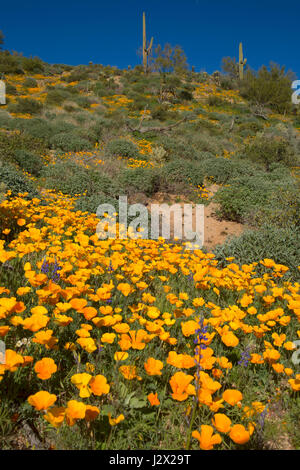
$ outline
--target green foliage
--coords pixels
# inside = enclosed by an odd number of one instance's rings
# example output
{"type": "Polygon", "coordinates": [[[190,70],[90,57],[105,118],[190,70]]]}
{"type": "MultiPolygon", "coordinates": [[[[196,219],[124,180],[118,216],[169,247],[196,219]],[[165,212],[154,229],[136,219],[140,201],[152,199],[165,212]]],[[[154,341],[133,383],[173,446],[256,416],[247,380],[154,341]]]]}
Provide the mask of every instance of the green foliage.
{"type": "Polygon", "coordinates": [[[258,135],[245,147],[244,153],[246,157],[255,162],[263,163],[268,172],[271,164],[272,163],[282,163],[286,165],[292,165],[296,162],[293,148],[288,140],[284,137],[275,135],[273,132],[265,132],[258,135]]]}
{"type": "Polygon", "coordinates": [[[220,189],[214,199],[220,204],[220,208],[217,212],[221,217],[238,222],[245,222],[252,225],[258,226],[262,225],[268,220],[279,227],[293,225],[299,223],[297,213],[299,209],[299,195],[297,195],[297,187],[291,178],[281,170],[274,171],[274,174],[270,177],[262,172],[252,176],[243,176],[233,179],[229,185],[220,189]]]}
{"type": "Polygon", "coordinates": [[[7,51],[0,51],[0,73],[7,74],[24,74],[23,69],[17,57],[12,55],[7,51]]]}
{"type": "Polygon", "coordinates": [[[256,168],[247,161],[235,160],[230,160],[223,158],[217,158],[214,157],[203,160],[201,163],[201,166],[206,177],[208,177],[214,182],[218,184],[227,184],[230,180],[243,175],[253,176],[256,172],[256,168]]]}
{"type": "Polygon", "coordinates": [[[76,202],[75,206],[75,210],[79,210],[83,212],[89,212],[95,214],[99,205],[104,204],[110,204],[117,208],[118,200],[107,195],[103,193],[99,192],[99,193],[88,196],[86,196],[79,198],[76,202]]]}
{"type": "Polygon", "coordinates": [[[54,89],[47,92],[46,103],[49,105],[55,106],[59,106],[65,101],[66,97],[64,92],[60,90],[56,89],[54,89]]]}
{"type": "Polygon", "coordinates": [[[57,134],[50,138],[50,146],[55,149],[61,150],[65,152],[76,152],[84,150],[92,150],[93,146],[90,141],[82,137],[78,136],[76,132],[63,132],[58,134],[57,134]]]}
{"type": "Polygon", "coordinates": [[[6,91],[7,95],[11,95],[15,96],[19,94],[18,93],[17,88],[13,85],[9,83],[6,83],[6,91]]]}
{"type": "Polygon", "coordinates": [[[286,73],[284,67],[281,67],[276,64],[270,63],[270,71],[266,66],[262,66],[256,74],[254,71],[248,70],[241,85],[241,95],[253,104],[268,107],[279,113],[283,113],[288,112],[291,108],[291,88],[292,78],[291,73],[286,73]]]}
{"type": "Polygon", "coordinates": [[[167,188],[170,183],[185,183],[186,185],[190,183],[194,186],[203,185],[204,175],[205,177],[202,166],[199,163],[186,160],[182,160],[178,159],[167,163],[162,169],[162,177],[163,181],[162,186],[166,185],[167,188]]]}
{"type": "Polygon", "coordinates": [[[23,193],[28,192],[28,198],[38,197],[38,193],[33,183],[29,180],[19,171],[13,166],[8,164],[4,165],[0,163],[0,183],[4,183],[6,190],[11,190],[13,196],[15,196],[19,193],[23,193]]]}
{"type": "Polygon", "coordinates": [[[98,193],[113,197],[118,193],[118,185],[112,181],[110,177],[98,171],[91,169],[87,169],[71,161],[62,161],[44,168],[41,173],[41,176],[47,188],[55,188],[56,190],[69,195],[81,194],[81,196],[84,192],[87,197],[93,196],[98,193]]]}
{"type": "Polygon", "coordinates": [[[40,73],[44,71],[44,66],[42,61],[37,57],[31,57],[27,58],[25,57],[22,62],[23,64],[23,68],[26,72],[35,73],[40,73]]]}
{"type": "Polygon", "coordinates": [[[106,147],[105,152],[109,155],[116,157],[120,156],[124,158],[132,158],[136,159],[140,157],[139,152],[137,146],[133,143],[124,139],[114,139],[109,142],[106,147]]]}
{"type": "Polygon", "coordinates": [[[34,154],[34,153],[23,150],[20,149],[15,152],[14,157],[15,161],[18,163],[21,168],[30,173],[33,175],[38,176],[43,166],[41,159],[41,158],[34,154]]]}
{"type": "Polygon", "coordinates": [[[150,58],[150,66],[151,70],[157,71],[161,73],[170,73],[173,71],[176,73],[183,73],[188,69],[187,59],[185,54],[181,46],[177,46],[173,47],[168,43],[166,43],[163,49],[161,45],[157,45],[154,51],[154,56],[150,58]]]}
{"type": "MultiPolygon", "coordinates": [[[[216,258],[226,264],[225,257],[235,257],[234,262],[241,264],[249,264],[266,258],[274,260],[275,262],[289,267],[290,269],[285,276],[288,277],[292,276],[292,279],[299,282],[300,278],[300,273],[298,267],[300,263],[300,235],[299,230],[293,227],[287,228],[273,227],[268,224],[266,224],[257,230],[251,230],[244,232],[240,237],[233,237],[222,246],[218,246],[215,250],[216,258]]],[[[262,265],[256,268],[258,272],[264,272],[267,270],[262,265]]]]}
{"type": "Polygon", "coordinates": [[[28,98],[17,98],[17,102],[15,103],[11,103],[7,106],[10,112],[26,114],[40,114],[43,108],[43,104],[34,99],[28,98]]]}
{"type": "Polygon", "coordinates": [[[38,86],[38,85],[37,81],[33,78],[29,77],[27,77],[24,82],[23,85],[24,87],[29,88],[34,88],[38,86]]]}
{"type": "Polygon", "coordinates": [[[131,194],[135,192],[143,192],[146,196],[150,196],[154,194],[159,188],[159,182],[158,178],[157,173],[154,169],[144,168],[136,168],[132,169],[126,169],[120,174],[119,179],[121,185],[127,193],[131,194]]]}
{"type": "Polygon", "coordinates": [[[40,155],[46,152],[45,144],[41,139],[28,135],[16,133],[10,134],[10,135],[0,131],[0,159],[13,161],[14,157],[15,151],[21,149],[30,151],[40,155]]]}

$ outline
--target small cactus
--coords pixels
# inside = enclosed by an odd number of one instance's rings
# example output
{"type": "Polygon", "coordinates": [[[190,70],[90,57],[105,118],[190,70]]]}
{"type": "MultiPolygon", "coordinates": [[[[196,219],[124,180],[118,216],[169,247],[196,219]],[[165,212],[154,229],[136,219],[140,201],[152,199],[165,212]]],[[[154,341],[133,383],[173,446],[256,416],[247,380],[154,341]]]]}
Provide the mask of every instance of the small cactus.
{"type": "Polygon", "coordinates": [[[151,39],[150,43],[147,48],[146,33],[146,27],[145,12],[143,12],[143,63],[144,71],[146,74],[148,67],[148,56],[150,53],[152,48],[153,40],[153,36],[151,39]]]}
{"type": "Polygon", "coordinates": [[[242,43],[240,43],[239,46],[239,76],[240,80],[243,80],[243,69],[247,61],[246,57],[244,60],[243,56],[243,52],[242,43]]]}

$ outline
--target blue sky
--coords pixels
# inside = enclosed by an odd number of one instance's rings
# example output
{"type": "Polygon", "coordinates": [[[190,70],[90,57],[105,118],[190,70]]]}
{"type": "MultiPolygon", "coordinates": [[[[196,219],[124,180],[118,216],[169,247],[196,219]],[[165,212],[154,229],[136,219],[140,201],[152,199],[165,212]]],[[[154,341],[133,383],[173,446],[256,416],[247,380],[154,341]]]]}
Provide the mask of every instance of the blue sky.
{"type": "Polygon", "coordinates": [[[199,0],[114,0],[107,1],[97,0],[53,0],[48,2],[32,0],[15,0],[1,5],[0,28],[5,36],[4,48],[21,52],[26,56],[37,56],[47,62],[77,65],[91,62],[127,68],[128,63],[132,66],[142,62],[137,53],[142,41],[142,12],[146,11],[147,31],[147,38],[154,37],[154,44],[163,44],[181,45],[185,52],[190,66],[194,65],[197,72],[204,70],[210,73],[221,68],[222,56],[238,57],[238,42],[243,42],[244,54],[252,68],[257,69],[263,64],[267,65],[272,61],[291,69],[300,77],[299,31],[300,21],[300,0],[273,1],[199,0]]]}

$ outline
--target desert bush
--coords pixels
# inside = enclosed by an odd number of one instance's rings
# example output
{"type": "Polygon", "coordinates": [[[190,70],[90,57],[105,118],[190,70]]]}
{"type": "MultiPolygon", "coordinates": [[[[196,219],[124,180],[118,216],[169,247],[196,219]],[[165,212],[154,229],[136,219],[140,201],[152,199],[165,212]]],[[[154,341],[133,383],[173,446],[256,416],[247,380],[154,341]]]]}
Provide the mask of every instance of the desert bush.
{"type": "Polygon", "coordinates": [[[6,83],[6,94],[9,95],[17,96],[18,94],[17,88],[13,85],[9,83],[6,83]]]}
{"type": "Polygon", "coordinates": [[[138,150],[137,146],[133,143],[124,139],[114,139],[108,143],[105,149],[105,153],[115,157],[120,156],[124,158],[132,158],[136,159],[140,157],[141,157],[138,150]]]}
{"type": "Polygon", "coordinates": [[[65,152],[70,152],[68,151],[75,152],[85,150],[93,150],[93,145],[88,139],[78,136],[76,132],[63,132],[50,137],[50,147],[56,149],[61,150],[65,152]]]}
{"type": "Polygon", "coordinates": [[[300,231],[296,227],[284,228],[273,227],[268,224],[266,224],[257,230],[248,230],[238,237],[233,237],[227,240],[224,245],[220,245],[213,250],[217,259],[224,265],[228,263],[225,259],[232,256],[235,263],[244,264],[248,264],[258,262],[258,264],[255,269],[259,275],[269,271],[269,269],[260,264],[258,260],[271,259],[277,263],[282,264],[290,268],[285,275],[285,279],[290,277],[295,281],[300,281],[300,272],[298,268],[300,264],[300,231]]]}
{"type": "Polygon", "coordinates": [[[165,184],[167,188],[170,183],[185,183],[186,185],[190,183],[194,186],[203,185],[204,175],[205,177],[202,166],[199,163],[186,160],[179,160],[179,159],[167,163],[162,169],[161,172],[163,181],[162,186],[163,188],[165,184]]]}
{"type": "Polygon", "coordinates": [[[14,158],[15,151],[20,149],[25,150],[36,153],[38,156],[46,152],[45,144],[42,139],[35,138],[29,135],[21,134],[14,133],[9,135],[5,133],[0,133],[0,157],[5,160],[9,159],[13,160],[14,158]]]}
{"type": "Polygon", "coordinates": [[[84,212],[89,212],[95,214],[99,205],[104,204],[110,204],[114,207],[118,208],[118,199],[114,198],[108,196],[103,193],[99,192],[99,193],[89,196],[80,197],[76,202],[75,206],[75,210],[78,210],[84,212]]]}
{"type": "Polygon", "coordinates": [[[197,158],[196,150],[190,143],[185,141],[185,140],[173,137],[162,136],[158,140],[159,144],[166,150],[167,154],[166,156],[168,160],[180,158],[194,160],[197,158]]]}
{"type": "Polygon", "coordinates": [[[23,69],[28,72],[37,73],[43,72],[44,70],[44,66],[42,62],[39,58],[35,57],[31,57],[27,58],[25,56],[22,61],[23,69]]]}
{"type": "Polygon", "coordinates": [[[271,163],[280,162],[290,166],[296,163],[294,151],[289,141],[283,137],[274,135],[272,132],[265,132],[256,136],[256,138],[246,145],[244,151],[245,156],[255,162],[262,163],[265,167],[266,171],[269,171],[271,163]]]}
{"type": "Polygon", "coordinates": [[[55,89],[48,91],[46,99],[46,102],[48,105],[57,106],[61,105],[66,99],[65,92],[64,94],[61,90],[55,89]]]}
{"type": "Polygon", "coordinates": [[[230,180],[239,176],[247,175],[251,176],[255,174],[256,168],[254,165],[246,161],[234,160],[230,160],[223,158],[219,158],[213,157],[204,160],[201,162],[201,166],[205,175],[210,178],[214,182],[218,184],[225,184],[230,181],[230,180]]]}
{"type": "Polygon", "coordinates": [[[35,187],[33,183],[12,165],[6,163],[5,165],[0,161],[0,183],[4,183],[6,190],[10,190],[12,192],[12,196],[16,196],[20,193],[29,193],[26,197],[30,199],[38,196],[38,192],[35,187]]]}
{"type": "Polygon", "coordinates": [[[85,193],[87,197],[100,193],[113,197],[118,193],[118,186],[108,176],[101,172],[85,168],[71,161],[62,161],[44,168],[43,169],[40,175],[44,182],[46,188],[53,188],[66,194],[72,195],[85,193]]]}
{"type": "Polygon", "coordinates": [[[215,95],[210,95],[208,98],[207,102],[209,106],[214,106],[219,107],[224,106],[225,103],[226,105],[226,102],[219,97],[215,95]]]}
{"type": "Polygon", "coordinates": [[[233,179],[229,185],[220,189],[214,199],[220,204],[220,208],[217,212],[219,215],[229,220],[240,222],[245,222],[249,224],[258,226],[263,225],[267,219],[277,226],[296,224],[298,205],[299,207],[299,196],[295,202],[295,197],[297,193],[296,187],[292,180],[279,179],[277,175],[270,179],[263,172],[253,176],[244,176],[233,179]]]}
{"type": "Polygon", "coordinates": [[[24,80],[23,86],[27,88],[34,88],[38,86],[38,85],[37,81],[34,78],[28,77],[24,80]]]}
{"type": "Polygon", "coordinates": [[[14,158],[21,168],[30,173],[36,176],[38,176],[43,166],[42,162],[40,157],[31,152],[29,152],[25,150],[17,150],[14,154],[14,158]]]}
{"type": "Polygon", "coordinates": [[[20,60],[16,57],[12,55],[7,51],[0,51],[0,73],[7,74],[22,74],[24,73],[21,63],[20,65],[20,60]]]}
{"type": "Polygon", "coordinates": [[[263,66],[256,72],[249,70],[245,73],[244,79],[241,83],[241,95],[255,105],[265,106],[279,113],[285,113],[291,109],[291,88],[292,78],[289,73],[285,73],[285,68],[271,63],[269,69],[265,66],[263,66]]]}
{"type": "Polygon", "coordinates": [[[150,196],[154,194],[159,188],[159,181],[157,172],[155,169],[143,168],[136,168],[132,169],[126,169],[121,172],[118,178],[124,191],[130,195],[135,192],[143,192],[146,196],[150,196]]]}
{"type": "Polygon", "coordinates": [[[43,104],[38,101],[34,99],[28,98],[17,98],[17,102],[15,103],[11,103],[7,106],[10,112],[28,114],[40,114],[43,108],[43,104]]]}

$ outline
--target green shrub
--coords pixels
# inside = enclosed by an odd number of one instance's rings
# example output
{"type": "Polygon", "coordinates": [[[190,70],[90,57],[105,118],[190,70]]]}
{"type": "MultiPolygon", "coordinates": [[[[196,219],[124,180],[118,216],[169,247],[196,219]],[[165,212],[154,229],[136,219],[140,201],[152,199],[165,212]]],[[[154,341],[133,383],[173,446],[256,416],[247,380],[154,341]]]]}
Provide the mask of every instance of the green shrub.
{"type": "Polygon", "coordinates": [[[224,106],[225,103],[226,105],[226,102],[219,97],[215,95],[210,95],[208,98],[207,102],[209,106],[215,106],[217,107],[224,106]]]}
{"type": "Polygon", "coordinates": [[[29,135],[21,134],[14,133],[9,135],[5,133],[0,133],[0,158],[5,159],[5,160],[9,159],[13,160],[14,158],[15,151],[20,149],[25,150],[36,153],[37,155],[41,155],[46,153],[46,148],[43,140],[33,137],[29,135]]]}
{"type": "Polygon", "coordinates": [[[67,133],[65,132],[61,132],[63,133],[57,134],[50,138],[50,144],[51,148],[57,149],[66,152],[76,152],[84,150],[92,150],[94,145],[88,140],[77,135],[76,132],[71,132],[67,133]]]}
{"type": "Polygon", "coordinates": [[[182,159],[193,160],[197,159],[197,153],[194,147],[190,143],[185,141],[185,140],[173,137],[169,137],[163,136],[158,139],[159,144],[166,150],[167,154],[167,159],[170,160],[184,158],[182,159]]]}
{"type": "Polygon", "coordinates": [[[20,60],[16,57],[12,55],[7,51],[0,51],[0,73],[7,74],[22,74],[24,73],[21,63],[20,65],[20,60]]]}
{"type": "Polygon", "coordinates": [[[30,173],[33,175],[38,176],[40,173],[43,166],[42,162],[40,157],[39,157],[33,153],[23,150],[17,150],[14,155],[14,158],[21,168],[30,173]]]}
{"type": "Polygon", "coordinates": [[[43,178],[45,187],[57,190],[69,195],[82,194],[85,192],[87,197],[92,196],[96,194],[101,193],[110,197],[115,197],[118,192],[118,185],[112,181],[110,177],[98,171],[87,169],[71,161],[62,161],[44,168],[43,169],[40,176],[43,178]]]}
{"type": "Polygon", "coordinates": [[[28,194],[27,198],[31,199],[38,196],[38,193],[33,183],[27,178],[19,171],[13,166],[7,163],[4,165],[0,163],[0,183],[4,183],[6,190],[11,190],[12,196],[16,196],[19,193],[23,193],[27,192],[28,194]]]}
{"type": "MultiPolygon", "coordinates": [[[[292,277],[293,281],[300,281],[300,272],[298,268],[300,264],[300,231],[296,227],[284,228],[273,227],[269,225],[264,225],[258,230],[251,230],[244,232],[241,236],[228,239],[225,244],[217,247],[214,251],[217,259],[224,265],[228,263],[225,259],[232,256],[235,258],[233,262],[239,263],[240,265],[253,263],[266,258],[273,259],[276,263],[283,264],[291,269],[285,274],[285,278],[292,277]]],[[[255,269],[260,275],[266,272],[270,272],[270,269],[266,268],[258,263],[255,269]]]]}
{"type": "Polygon", "coordinates": [[[291,86],[292,80],[288,73],[285,73],[285,68],[271,63],[269,71],[265,65],[261,67],[257,73],[250,70],[247,71],[241,83],[241,95],[254,104],[268,107],[279,113],[283,113],[288,112],[291,108],[291,86]]]}
{"type": "Polygon", "coordinates": [[[266,133],[259,135],[249,144],[245,147],[244,152],[245,156],[255,162],[263,163],[267,171],[269,171],[271,163],[277,162],[281,162],[287,165],[291,165],[295,164],[295,156],[292,148],[289,141],[283,137],[274,135],[274,133],[266,133]]]}
{"type": "Polygon", "coordinates": [[[17,96],[18,94],[17,88],[13,85],[9,83],[6,83],[6,94],[9,95],[17,96]]]}
{"type": "Polygon", "coordinates": [[[65,101],[66,97],[64,93],[60,90],[54,89],[47,92],[46,103],[49,105],[55,106],[59,106],[65,101]]]}
{"type": "Polygon", "coordinates": [[[157,173],[154,169],[144,168],[135,168],[133,169],[125,169],[119,176],[119,180],[122,186],[127,193],[131,194],[135,192],[143,192],[146,196],[150,196],[154,194],[159,188],[159,181],[157,173]]]}
{"type": "Polygon", "coordinates": [[[33,78],[29,77],[27,77],[24,82],[24,84],[23,82],[24,87],[29,88],[34,88],[38,86],[38,85],[37,81],[33,78]]]}
{"type": "Polygon", "coordinates": [[[238,222],[245,222],[257,226],[263,225],[266,220],[278,226],[284,226],[293,225],[297,223],[300,200],[299,195],[299,191],[291,179],[283,179],[276,178],[276,173],[272,178],[268,178],[266,174],[260,173],[254,176],[245,176],[234,179],[229,186],[221,188],[215,196],[215,201],[219,203],[220,207],[217,212],[221,217],[238,222]]]}
{"type": "Polygon", "coordinates": [[[30,57],[28,58],[23,58],[22,62],[23,64],[23,69],[28,72],[35,73],[39,73],[44,71],[44,66],[42,62],[39,58],[35,57],[30,57]]]}
{"type": "Polygon", "coordinates": [[[167,188],[170,183],[185,183],[186,186],[188,186],[190,182],[193,186],[203,185],[204,175],[205,177],[202,166],[199,163],[186,160],[179,160],[179,159],[167,163],[162,169],[161,172],[163,182],[161,183],[162,187],[166,186],[167,188]]]}
{"type": "Polygon", "coordinates": [[[137,146],[133,143],[124,139],[114,139],[107,144],[105,151],[106,154],[116,157],[120,156],[124,158],[132,158],[136,159],[140,157],[139,152],[137,146]]]}
{"type": "Polygon", "coordinates": [[[84,212],[96,213],[98,206],[102,204],[110,204],[118,210],[118,200],[115,198],[110,197],[101,192],[90,196],[86,196],[79,198],[76,202],[75,206],[75,210],[78,210],[84,212]]]}
{"type": "Polygon", "coordinates": [[[205,176],[210,177],[212,181],[218,184],[226,184],[230,180],[239,176],[247,175],[251,176],[255,174],[256,168],[253,164],[246,162],[238,160],[230,160],[223,158],[219,158],[214,157],[207,159],[203,160],[201,163],[205,176]]]}
{"type": "Polygon", "coordinates": [[[44,105],[36,100],[29,98],[17,98],[17,102],[9,104],[8,108],[10,112],[28,114],[39,114],[42,110],[44,105]]]}

